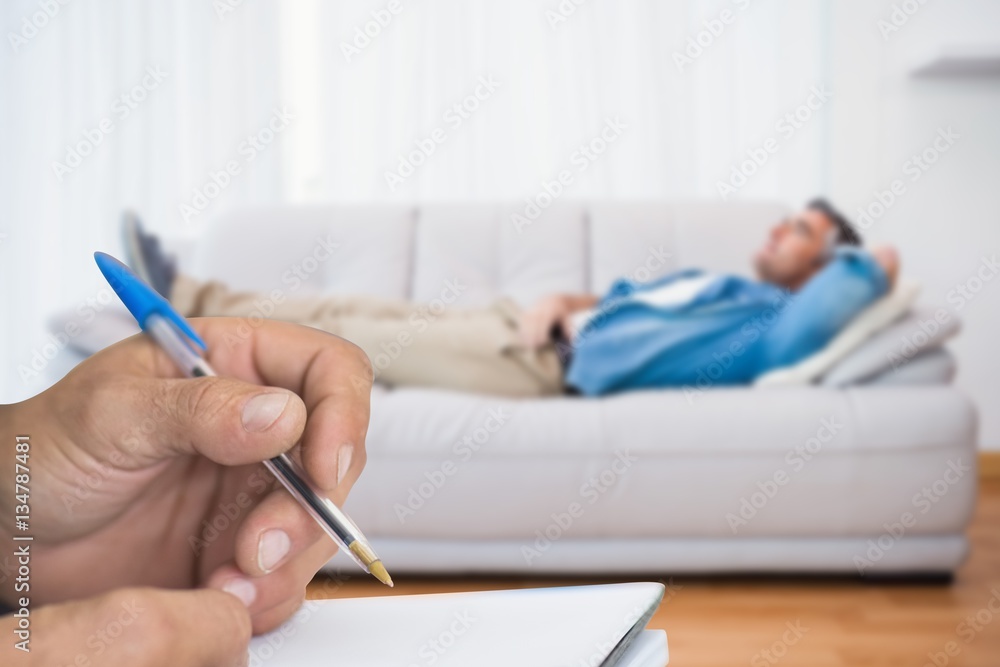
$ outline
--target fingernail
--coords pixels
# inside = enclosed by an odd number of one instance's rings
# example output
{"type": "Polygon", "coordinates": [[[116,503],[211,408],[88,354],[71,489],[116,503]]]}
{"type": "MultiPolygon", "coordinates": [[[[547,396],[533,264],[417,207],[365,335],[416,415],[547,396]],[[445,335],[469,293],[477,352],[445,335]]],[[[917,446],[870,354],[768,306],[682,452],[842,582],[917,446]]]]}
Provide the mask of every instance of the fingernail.
{"type": "Polygon", "coordinates": [[[240,578],[232,578],[223,586],[223,590],[233,595],[242,601],[246,607],[250,607],[256,597],[256,589],[253,583],[246,579],[240,578]]]}
{"type": "Polygon", "coordinates": [[[349,444],[345,444],[340,447],[338,454],[338,462],[337,483],[338,487],[346,476],[350,466],[353,454],[353,445],[349,444]]]}
{"type": "Polygon", "coordinates": [[[242,418],[244,429],[250,432],[258,432],[266,430],[279,418],[288,402],[288,393],[267,393],[258,395],[248,400],[243,409],[242,418]]]}
{"type": "Polygon", "coordinates": [[[274,529],[265,531],[259,541],[257,559],[259,568],[265,572],[271,572],[276,566],[288,553],[291,545],[289,536],[283,530],[277,529],[274,529]]]}

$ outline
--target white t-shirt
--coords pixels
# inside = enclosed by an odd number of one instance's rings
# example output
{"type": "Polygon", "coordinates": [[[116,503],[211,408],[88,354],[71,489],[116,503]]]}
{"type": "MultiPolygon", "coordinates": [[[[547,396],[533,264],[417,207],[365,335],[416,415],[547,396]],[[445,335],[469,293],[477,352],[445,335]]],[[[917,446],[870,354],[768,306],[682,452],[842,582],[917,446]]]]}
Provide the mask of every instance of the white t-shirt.
{"type": "MultiPolygon", "coordinates": [[[[674,280],[666,285],[653,289],[636,292],[623,301],[633,301],[647,304],[656,307],[678,306],[690,302],[718,277],[714,273],[703,273],[691,277],[674,280]]],[[[575,313],[571,317],[569,323],[571,331],[567,332],[571,340],[576,340],[579,331],[583,330],[593,317],[598,314],[598,308],[592,308],[575,313]]]]}

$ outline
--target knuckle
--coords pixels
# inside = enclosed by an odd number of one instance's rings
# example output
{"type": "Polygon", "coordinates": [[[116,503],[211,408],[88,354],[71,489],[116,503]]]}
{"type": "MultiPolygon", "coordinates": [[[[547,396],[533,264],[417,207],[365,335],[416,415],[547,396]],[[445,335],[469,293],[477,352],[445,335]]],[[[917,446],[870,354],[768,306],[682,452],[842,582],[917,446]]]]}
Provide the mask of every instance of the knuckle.
{"type": "Polygon", "coordinates": [[[172,407],[174,412],[181,418],[190,419],[200,415],[213,415],[224,409],[233,400],[233,392],[227,388],[227,382],[219,378],[201,378],[194,381],[187,380],[170,383],[165,394],[168,410],[172,407]]]}
{"type": "Polygon", "coordinates": [[[363,373],[367,378],[373,378],[373,367],[370,359],[366,353],[357,345],[349,341],[345,341],[346,345],[342,353],[356,369],[363,373]]]}
{"type": "Polygon", "coordinates": [[[355,389],[357,394],[370,394],[371,387],[374,381],[375,373],[374,367],[370,359],[363,349],[351,342],[344,339],[338,339],[339,344],[325,349],[321,354],[323,361],[323,366],[332,369],[331,377],[344,378],[355,389]]]}

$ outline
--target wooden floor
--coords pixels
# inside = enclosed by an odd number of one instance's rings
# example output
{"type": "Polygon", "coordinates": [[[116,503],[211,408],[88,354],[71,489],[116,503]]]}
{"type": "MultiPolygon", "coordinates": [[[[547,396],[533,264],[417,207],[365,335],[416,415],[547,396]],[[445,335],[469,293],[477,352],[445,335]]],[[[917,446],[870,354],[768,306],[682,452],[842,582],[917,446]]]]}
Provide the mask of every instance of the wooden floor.
{"type": "MultiPolygon", "coordinates": [[[[1000,667],[1000,478],[983,480],[976,515],[970,531],[973,553],[951,584],[873,584],[847,580],[793,580],[673,579],[667,597],[649,626],[667,630],[672,666],[694,666],[769,665],[822,667],[874,665],[908,667],[937,666],[1000,667]],[[800,637],[786,631],[797,623],[800,637]],[[994,612],[986,607],[992,598],[994,612]]],[[[353,577],[347,583],[320,578],[309,585],[310,598],[343,597],[529,587],[575,583],[602,583],[610,580],[469,579],[465,580],[398,579],[391,591],[367,579],[353,577]]]]}

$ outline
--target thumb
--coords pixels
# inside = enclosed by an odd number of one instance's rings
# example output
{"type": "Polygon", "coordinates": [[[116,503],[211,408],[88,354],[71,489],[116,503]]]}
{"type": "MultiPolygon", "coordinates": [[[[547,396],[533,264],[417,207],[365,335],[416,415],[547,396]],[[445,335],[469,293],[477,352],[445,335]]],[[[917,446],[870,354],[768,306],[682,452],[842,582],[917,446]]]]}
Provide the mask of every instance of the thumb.
{"type": "Polygon", "coordinates": [[[191,379],[132,378],[111,380],[100,387],[89,401],[105,424],[115,424],[117,432],[113,440],[119,442],[138,465],[145,466],[174,456],[198,454],[222,465],[233,466],[259,462],[288,450],[300,439],[306,423],[306,409],[301,399],[290,391],[275,387],[264,387],[228,378],[210,377],[191,379]],[[116,386],[119,382],[129,383],[128,387],[116,386]]]}
{"type": "Polygon", "coordinates": [[[168,638],[168,647],[161,655],[168,660],[156,660],[153,664],[191,665],[201,667],[244,667],[248,661],[248,646],[251,635],[251,617],[245,605],[231,594],[209,589],[184,591],[156,591],[160,601],[160,615],[167,621],[166,626],[173,634],[168,638]]]}
{"type": "MultiPolygon", "coordinates": [[[[97,597],[46,606],[38,610],[36,620],[40,644],[32,641],[32,649],[42,665],[82,664],[81,657],[100,656],[99,663],[105,667],[152,667],[156,665],[182,665],[196,667],[237,667],[247,665],[251,625],[250,613],[237,598],[227,593],[208,589],[179,591],[148,588],[126,588],[112,591],[97,597]]],[[[0,650],[0,657],[7,655],[0,650]]]]}

